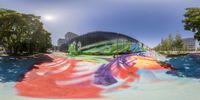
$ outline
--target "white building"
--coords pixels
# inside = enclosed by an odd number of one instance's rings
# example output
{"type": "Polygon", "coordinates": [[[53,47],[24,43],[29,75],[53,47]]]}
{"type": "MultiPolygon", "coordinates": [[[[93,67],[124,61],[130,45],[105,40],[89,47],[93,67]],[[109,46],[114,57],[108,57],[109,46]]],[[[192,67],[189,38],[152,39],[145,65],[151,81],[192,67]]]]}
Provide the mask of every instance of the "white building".
{"type": "Polygon", "coordinates": [[[186,50],[191,51],[196,51],[198,46],[198,43],[196,39],[192,38],[185,38],[183,40],[184,44],[184,48],[185,46],[186,50]]]}
{"type": "Polygon", "coordinates": [[[61,45],[66,43],[72,39],[78,36],[77,34],[70,32],[69,32],[65,34],[65,38],[63,40],[62,38],[58,39],[57,44],[59,49],[61,45]]]}

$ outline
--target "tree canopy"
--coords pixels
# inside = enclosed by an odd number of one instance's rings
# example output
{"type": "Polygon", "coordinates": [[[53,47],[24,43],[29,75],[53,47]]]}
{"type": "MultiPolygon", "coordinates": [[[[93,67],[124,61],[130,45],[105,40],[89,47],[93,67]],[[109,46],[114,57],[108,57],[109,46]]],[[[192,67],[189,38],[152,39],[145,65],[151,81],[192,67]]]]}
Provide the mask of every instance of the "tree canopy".
{"type": "Polygon", "coordinates": [[[194,38],[198,40],[199,42],[200,40],[200,8],[187,8],[186,11],[185,15],[184,13],[185,19],[183,21],[185,30],[187,30],[191,31],[195,33],[194,38]]]}
{"type": "Polygon", "coordinates": [[[21,13],[11,10],[4,9],[0,9],[0,42],[6,50],[8,54],[11,54],[16,55],[26,53],[31,54],[39,52],[44,52],[49,48],[51,47],[51,34],[45,30],[39,16],[36,16],[32,14],[27,14],[21,13]]]}
{"type": "Polygon", "coordinates": [[[183,40],[180,34],[180,33],[177,32],[175,38],[170,34],[169,34],[167,38],[161,39],[161,43],[158,44],[154,49],[157,51],[182,51],[184,49],[184,45],[183,40]]]}

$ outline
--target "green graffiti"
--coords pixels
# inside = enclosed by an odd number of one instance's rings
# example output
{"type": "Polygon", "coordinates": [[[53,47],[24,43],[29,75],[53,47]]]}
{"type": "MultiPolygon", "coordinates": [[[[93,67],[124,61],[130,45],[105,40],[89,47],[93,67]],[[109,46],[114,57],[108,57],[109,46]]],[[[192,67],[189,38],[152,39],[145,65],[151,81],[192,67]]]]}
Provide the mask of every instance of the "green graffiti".
{"type": "Polygon", "coordinates": [[[73,43],[69,45],[68,51],[70,56],[75,56],[79,55],[79,51],[78,51],[76,42],[73,42],[73,43]]]}

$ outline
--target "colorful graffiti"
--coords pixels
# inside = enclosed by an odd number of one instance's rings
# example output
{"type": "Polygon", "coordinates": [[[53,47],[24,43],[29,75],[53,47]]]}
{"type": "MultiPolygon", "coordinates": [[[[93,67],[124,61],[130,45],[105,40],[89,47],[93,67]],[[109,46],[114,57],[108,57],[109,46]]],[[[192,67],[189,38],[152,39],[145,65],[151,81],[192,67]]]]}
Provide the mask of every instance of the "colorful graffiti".
{"type": "Polygon", "coordinates": [[[194,79],[183,80],[179,77],[200,78],[199,69],[199,54],[189,55],[171,58],[167,58],[155,52],[147,46],[136,40],[128,38],[124,38],[125,36],[120,37],[114,33],[115,38],[110,37],[106,34],[99,39],[99,35],[91,35],[87,40],[88,36],[82,38],[74,39],[68,47],[68,53],[58,53],[39,55],[34,58],[20,59],[10,59],[0,58],[0,69],[0,97],[9,97],[8,94],[12,93],[12,97],[17,92],[17,97],[28,99],[25,97],[44,98],[44,99],[65,98],[69,99],[74,98],[83,99],[87,98],[120,100],[122,99],[131,100],[141,98],[141,100],[147,100],[152,97],[158,100],[162,99],[163,97],[167,98],[171,97],[173,100],[175,94],[179,98],[176,100],[182,100],[182,98],[187,98],[191,99],[191,97],[195,98],[199,98],[198,91],[200,89],[199,85],[199,81],[193,85],[194,79]],[[185,90],[189,90],[191,94],[184,94],[184,97],[180,93],[185,90]],[[174,92],[174,88],[178,87],[180,88],[174,92]],[[16,89],[10,89],[13,85],[16,89]],[[9,88],[8,91],[3,91],[9,88]],[[181,81],[177,81],[178,78],[181,81]],[[1,61],[2,59],[6,61],[1,61]]]}
{"type": "Polygon", "coordinates": [[[104,40],[106,41],[94,42],[94,43],[82,46],[81,44],[85,42],[84,41],[80,42],[81,41],[73,41],[70,45],[69,43],[68,50],[69,54],[72,55],[84,54],[91,55],[105,55],[122,54],[126,54],[132,52],[144,52],[149,50],[150,48],[145,45],[142,43],[138,41],[135,41],[133,42],[129,40],[121,38],[116,38],[118,39],[104,40]]]}
{"type": "Polygon", "coordinates": [[[75,41],[70,44],[68,48],[68,50],[70,54],[74,54],[77,55],[77,51],[79,54],[90,54],[88,55],[94,54],[99,55],[101,54],[106,55],[110,55],[119,53],[123,53],[128,52],[130,51],[131,43],[130,41],[123,39],[112,39],[114,40],[104,41],[103,41],[95,43],[81,47],[81,42],[76,43],[75,41]],[[77,49],[72,49],[75,48],[77,49]]]}
{"type": "Polygon", "coordinates": [[[107,91],[111,92],[129,88],[135,80],[139,80],[141,76],[137,73],[139,69],[158,70],[169,70],[170,68],[165,66],[161,66],[157,61],[157,60],[148,54],[144,52],[139,52],[141,53],[137,53],[122,55],[115,58],[106,58],[107,63],[99,63],[82,59],[82,60],[73,58],[69,58],[57,56],[50,54],[46,56],[51,57],[52,61],[50,62],[45,62],[34,65],[35,68],[27,73],[26,73],[25,77],[22,82],[17,82],[16,87],[18,91],[18,95],[25,96],[41,98],[103,98],[102,92],[103,93],[107,91]]]}

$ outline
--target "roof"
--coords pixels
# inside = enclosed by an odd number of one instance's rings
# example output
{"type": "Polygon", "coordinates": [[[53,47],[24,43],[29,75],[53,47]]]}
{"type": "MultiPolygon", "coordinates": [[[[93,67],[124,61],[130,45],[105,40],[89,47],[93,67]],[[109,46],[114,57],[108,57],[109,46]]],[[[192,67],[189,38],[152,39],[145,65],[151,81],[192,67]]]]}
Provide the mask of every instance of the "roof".
{"type": "Polygon", "coordinates": [[[137,42],[139,41],[135,39],[126,35],[120,33],[110,32],[98,31],[94,31],[96,32],[90,32],[86,34],[84,34],[74,38],[67,43],[68,44],[72,43],[74,41],[79,42],[79,40],[82,44],[82,46],[83,46],[95,43],[95,42],[99,42],[109,40],[121,38],[119,39],[126,39],[132,42],[137,42]]]}

